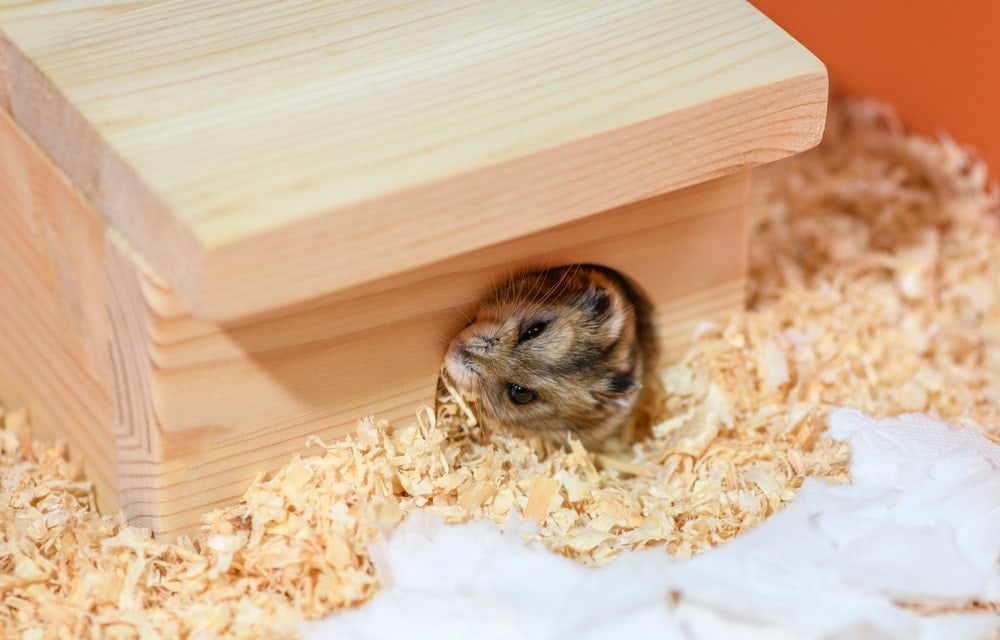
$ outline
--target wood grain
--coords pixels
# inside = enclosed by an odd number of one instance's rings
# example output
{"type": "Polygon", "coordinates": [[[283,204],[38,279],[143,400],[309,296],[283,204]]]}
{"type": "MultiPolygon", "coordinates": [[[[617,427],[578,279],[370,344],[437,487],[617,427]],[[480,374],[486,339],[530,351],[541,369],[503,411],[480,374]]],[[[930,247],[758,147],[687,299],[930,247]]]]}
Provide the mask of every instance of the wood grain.
{"type": "Polygon", "coordinates": [[[83,459],[86,476],[96,483],[101,504],[109,509],[117,503],[117,479],[115,443],[111,430],[111,401],[104,285],[103,222],[38,148],[28,140],[5,112],[0,112],[0,403],[11,408],[23,402],[43,434],[68,440],[72,456],[83,459]]]}
{"type": "Polygon", "coordinates": [[[587,261],[607,264],[636,278],[656,303],[667,358],[684,351],[700,321],[723,321],[742,305],[748,173],[740,173],[539,232],[527,237],[442,260],[412,271],[225,328],[197,318],[116,231],[108,234],[108,267],[122,508],[136,521],[166,536],[192,530],[203,511],[235,501],[255,474],[281,466],[313,433],[327,440],[351,433],[360,417],[370,414],[410,423],[418,406],[432,403],[436,377],[446,345],[490,283],[519,268],[587,261]]]}
{"type": "Polygon", "coordinates": [[[379,281],[493,244],[531,235],[618,206],[780,158],[816,144],[823,126],[827,88],[823,64],[742,0],[637,0],[512,2],[508,0],[355,0],[347,2],[260,0],[100,0],[52,0],[0,5],[0,101],[197,316],[236,326],[243,318],[379,281]]]}

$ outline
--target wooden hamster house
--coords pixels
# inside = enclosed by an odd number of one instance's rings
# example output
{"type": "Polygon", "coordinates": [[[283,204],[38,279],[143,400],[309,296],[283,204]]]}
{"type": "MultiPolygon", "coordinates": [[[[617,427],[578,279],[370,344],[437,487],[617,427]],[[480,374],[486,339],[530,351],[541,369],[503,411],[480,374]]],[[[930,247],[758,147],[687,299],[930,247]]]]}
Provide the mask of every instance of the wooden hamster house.
{"type": "Polygon", "coordinates": [[[430,403],[443,348],[489,282],[523,266],[589,261],[622,269],[642,284],[658,308],[666,353],[677,353],[701,321],[720,321],[742,304],[749,169],[817,144],[823,128],[827,94],[826,70],[817,59],[742,0],[687,0],[580,3],[555,0],[525,6],[501,1],[289,3],[272,0],[213,0],[196,3],[58,0],[0,6],[0,387],[4,402],[25,402],[44,429],[66,438],[83,460],[103,502],[163,535],[189,530],[205,510],[235,499],[255,473],[278,466],[313,433],[329,439],[348,432],[364,414],[407,420],[419,403],[430,403]]]}

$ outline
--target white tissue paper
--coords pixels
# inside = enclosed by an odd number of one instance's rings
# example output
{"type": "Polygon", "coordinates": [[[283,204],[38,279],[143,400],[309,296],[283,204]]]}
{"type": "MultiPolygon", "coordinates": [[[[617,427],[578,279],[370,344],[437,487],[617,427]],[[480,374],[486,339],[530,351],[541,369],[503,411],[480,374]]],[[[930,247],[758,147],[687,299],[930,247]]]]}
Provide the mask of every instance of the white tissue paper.
{"type": "Polygon", "coordinates": [[[835,486],[809,477],[791,504],[746,535],[689,560],[674,560],[662,548],[630,553],[599,569],[589,569],[521,540],[519,529],[530,524],[512,521],[503,533],[484,521],[451,526],[423,513],[412,514],[375,555],[384,590],[365,606],[303,626],[305,638],[502,639],[699,638],[978,639],[1000,633],[1000,618],[995,613],[920,615],[899,603],[955,605],[973,600],[1000,601],[1000,448],[971,429],[958,429],[917,414],[879,421],[845,408],[831,414],[829,436],[851,443],[851,485],[835,486]]]}

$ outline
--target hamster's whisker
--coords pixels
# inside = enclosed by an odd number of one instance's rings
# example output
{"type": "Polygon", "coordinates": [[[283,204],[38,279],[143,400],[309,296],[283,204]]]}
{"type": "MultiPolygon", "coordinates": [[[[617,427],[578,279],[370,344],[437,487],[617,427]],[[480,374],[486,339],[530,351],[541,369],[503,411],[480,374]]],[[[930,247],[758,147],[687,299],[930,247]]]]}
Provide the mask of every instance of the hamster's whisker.
{"type": "Polygon", "coordinates": [[[486,299],[497,299],[500,294],[502,286],[510,280],[511,274],[509,273],[509,269],[505,269],[505,276],[501,278],[497,276],[496,272],[492,269],[490,271],[490,284],[484,297],[486,299]]]}
{"type": "Polygon", "coordinates": [[[578,274],[579,270],[579,265],[573,265],[569,268],[559,272],[559,279],[554,286],[554,290],[561,292],[565,287],[565,285],[571,278],[575,278],[578,274]]]}
{"type": "MultiPolygon", "coordinates": [[[[547,278],[543,276],[539,276],[528,281],[529,285],[528,289],[524,291],[521,297],[530,301],[530,307],[533,312],[537,310],[537,307],[543,306],[548,300],[551,294],[551,290],[545,286],[547,278]]],[[[542,272],[534,272],[542,274],[542,272]]]]}

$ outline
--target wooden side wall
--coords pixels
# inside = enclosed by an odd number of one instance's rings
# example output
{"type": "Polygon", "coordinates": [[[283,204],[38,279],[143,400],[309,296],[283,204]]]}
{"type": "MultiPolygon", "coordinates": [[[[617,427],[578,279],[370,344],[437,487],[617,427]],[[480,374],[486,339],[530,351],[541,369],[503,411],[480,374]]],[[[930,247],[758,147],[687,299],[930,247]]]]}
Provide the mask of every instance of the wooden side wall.
{"type": "Polygon", "coordinates": [[[69,441],[71,454],[85,460],[85,473],[96,483],[103,507],[115,506],[118,480],[112,426],[103,242],[104,226],[100,217],[47,158],[13,122],[7,112],[0,110],[0,400],[6,406],[26,405],[36,425],[47,435],[62,437],[69,441]]]}

